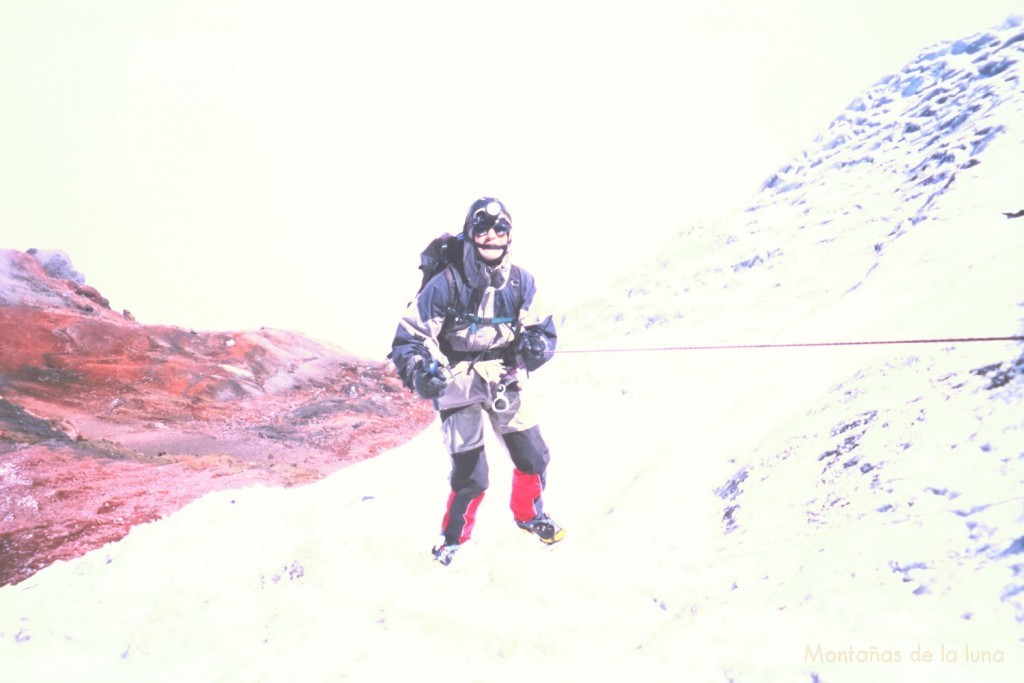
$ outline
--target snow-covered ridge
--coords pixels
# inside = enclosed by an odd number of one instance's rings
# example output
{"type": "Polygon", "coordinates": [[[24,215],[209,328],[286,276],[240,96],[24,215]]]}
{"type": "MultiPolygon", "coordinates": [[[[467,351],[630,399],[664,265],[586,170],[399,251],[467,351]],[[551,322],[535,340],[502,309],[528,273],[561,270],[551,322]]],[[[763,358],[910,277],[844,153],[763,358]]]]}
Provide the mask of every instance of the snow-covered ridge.
{"type": "MultiPolygon", "coordinates": [[[[917,669],[917,675],[995,680],[1024,669],[1021,651],[1024,595],[1024,356],[1020,343],[984,342],[720,352],[672,352],[689,345],[892,341],[1024,335],[1024,287],[1018,261],[1024,247],[1024,195],[1019,153],[1024,146],[1024,90],[1021,83],[1024,31],[1013,19],[1001,28],[927,50],[905,68],[864,92],[805,151],[769,178],[747,208],[716,223],[685,229],[654,267],[619,285],[612,299],[567,318],[571,344],[607,349],[656,349],[649,352],[600,355],[605,379],[626,396],[667,402],[656,415],[680,428],[678,456],[703,461],[727,451],[734,470],[716,484],[723,530],[731,540],[712,568],[687,576],[689,582],[719,586],[705,597],[720,611],[748,619],[752,605],[769,605],[788,614],[768,621],[788,635],[762,638],[785,651],[803,641],[808,680],[913,679],[915,647],[948,655],[949,669],[917,669]],[[708,415],[707,401],[731,404],[731,417],[703,429],[694,426],[708,415]],[[998,658],[1003,668],[969,669],[984,658],[998,658]],[[710,429],[710,446],[696,437],[710,429]]],[[[692,595],[659,598],[683,615],[692,595]]],[[[770,658],[768,643],[748,663],[770,658]]],[[[747,672],[736,680],[776,680],[747,672]]]]}
{"type": "MultiPolygon", "coordinates": [[[[789,336],[798,299],[816,307],[859,286],[882,263],[897,240],[912,230],[927,230],[931,221],[949,220],[948,211],[937,205],[945,195],[970,193],[976,206],[983,199],[994,217],[1024,209],[1017,172],[986,172],[984,165],[996,166],[1019,147],[1024,116],[1020,62],[1024,56],[1024,30],[1019,19],[1009,19],[1003,27],[926,50],[913,62],[864,91],[805,150],[774,173],[740,213],[682,231],[660,257],[658,266],[618,285],[622,297],[599,302],[600,321],[610,314],[618,323],[615,338],[677,320],[712,326],[700,335],[688,334],[686,340],[717,341],[748,339],[744,325],[716,307],[717,300],[703,295],[743,284],[751,291],[775,288],[767,303],[778,306],[778,330],[766,326],[763,314],[758,317],[757,342],[789,336]],[[667,318],[649,313],[647,293],[655,300],[673,297],[679,306],[667,318]]],[[[580,314],[589,335],[593,309],[580,314]]]]}
{"type": "MultiPolygon", "coordinates": [[[[785,166],[765,182],[764,191],[750,211],[758,211],[763,204],[802,206],[805,210],[799,227],[806,229],[832,224],[833,206],[822,198],[834,194],[831,186],[840,181],[857,186],[858,191],[841,210],[857,216],[862,224],[893,223],[874,245],[876,252],[914,225],[928,219],[928,212],[938,197],[951,188],[961,172],[983,162],[985,149],[1019,119],[1020,111],[1011,104],[1020,97],[1024,29],[1014,19],[1000,31],[991,31],[926,51],[899,72],[882,79],[855,100],[847,108],[799,159],[785,166]],[[865,214],[865,204],[883,216],[865,214]],[[775,201],[785,194],[792,195],[781,202],[775,201]]],[[[767,222],[762,215],[752,225],[767,222]]]]}

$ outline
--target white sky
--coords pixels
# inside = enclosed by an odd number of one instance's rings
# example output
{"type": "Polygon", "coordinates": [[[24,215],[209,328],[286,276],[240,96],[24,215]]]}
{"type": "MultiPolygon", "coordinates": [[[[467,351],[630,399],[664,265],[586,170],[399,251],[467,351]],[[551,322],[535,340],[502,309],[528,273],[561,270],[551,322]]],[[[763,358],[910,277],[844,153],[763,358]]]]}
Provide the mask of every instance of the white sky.
{"type": "Polygon", "coordinates": [[[557,300],[581,296],[604,274],[656,252],[671,232],[746,197],[876,79],[900,68],[924,46],[994,26],[1022,4],[1005,0],[936,3],[932,0],[782,0],[778,2],[554,2],[341,3],[322,1],[37,2],[5,2],[0,16],[0,247],[63,249],[116,309],[129,308],[140,321],[222,330],[268,326],[298,329],[368,356],[383,357],[401,309],[417,283],[417,252],[427,239],[460,225],[467,204],[482,193],[503,197],[514,215],[517,255],[557,300]],[[563,268],[566,259],[589,264],[587,268],[563,268]]]}

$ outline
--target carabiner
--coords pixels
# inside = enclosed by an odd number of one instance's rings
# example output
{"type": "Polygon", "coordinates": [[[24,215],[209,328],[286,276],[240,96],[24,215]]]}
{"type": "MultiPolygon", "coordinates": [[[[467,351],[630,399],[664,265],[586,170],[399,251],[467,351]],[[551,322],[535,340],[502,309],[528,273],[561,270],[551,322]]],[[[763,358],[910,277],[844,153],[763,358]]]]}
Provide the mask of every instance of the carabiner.
{"type": "Polygon", "coordinates": [[[505,396],[506,388],[505,383],[498,383],[494,389],[494,397],[491,403],[491,408],[494,412],[503,413],[510,409],[510,400],[505,396]]]}

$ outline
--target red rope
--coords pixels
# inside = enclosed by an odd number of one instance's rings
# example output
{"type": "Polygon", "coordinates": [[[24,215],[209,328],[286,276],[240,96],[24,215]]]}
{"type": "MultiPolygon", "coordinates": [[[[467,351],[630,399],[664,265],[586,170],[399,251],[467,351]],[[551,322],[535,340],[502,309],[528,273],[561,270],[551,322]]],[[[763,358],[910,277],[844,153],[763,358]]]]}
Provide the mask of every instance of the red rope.
{"type": "Polygon", "coordinates": [[[769,349],[853,346],[928,344],[942,344],[959,343],[1024,341],[1024,336],[992,336],[987,337],[938,338],[918,339],[815,342],[736,344],[701,345],[635,348],[571,349],[554,351],[558,354],[611,353],[640,352],[666,352],[716,350],[769,349]]]}

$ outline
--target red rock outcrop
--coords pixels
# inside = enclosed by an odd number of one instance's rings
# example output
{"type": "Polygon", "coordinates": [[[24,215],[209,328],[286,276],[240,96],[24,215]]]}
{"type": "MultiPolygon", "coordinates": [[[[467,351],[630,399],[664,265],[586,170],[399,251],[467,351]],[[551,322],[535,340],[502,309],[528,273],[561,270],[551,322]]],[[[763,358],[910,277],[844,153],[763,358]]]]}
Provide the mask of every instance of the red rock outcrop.
{"type": "Polygon", "coordinates": [[[338,469],[398,445],[427,426],[434,417],[430,404],[414,399],[387,364],[358,359],[292,332],[263,329],[255,332],[197,332],[171,326],[140,326],[129,313],[112,312],[106,299],[84,281],[63,253],[0,250],[0,585],[16,583],[56,560],[71,558],[123,537],[131,527],[166,515],[210,491],[258,483],[289,486],[312,482],[338,469]]]}

